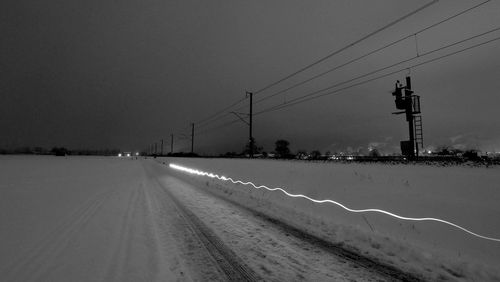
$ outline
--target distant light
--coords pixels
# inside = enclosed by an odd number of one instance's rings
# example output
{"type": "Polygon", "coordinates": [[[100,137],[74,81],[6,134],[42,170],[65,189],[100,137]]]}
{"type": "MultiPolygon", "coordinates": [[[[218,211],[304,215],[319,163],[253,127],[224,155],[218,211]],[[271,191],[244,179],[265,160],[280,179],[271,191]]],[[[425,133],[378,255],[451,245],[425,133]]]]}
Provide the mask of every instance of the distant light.
{"type": "Polygon", "coordinates": [[[118,157],[122,157],[122,154],[120,153],[119,152],[118,157]]]}
{"type": "Polygon", "coordinates": [[[130,153],[126,153],[128,154],[125,156],[130,157],[131,156],[130,153]]]}
{"type": "Polygon", "coordinates": [[[433,152],[430,150],[428,150],[427,153],[430,154],[433,152]]]}
{"type": "Polygon", "coordinates": [[[135,155],[138,156],[139,156],[139,152],[136,152],[135,155]]]}

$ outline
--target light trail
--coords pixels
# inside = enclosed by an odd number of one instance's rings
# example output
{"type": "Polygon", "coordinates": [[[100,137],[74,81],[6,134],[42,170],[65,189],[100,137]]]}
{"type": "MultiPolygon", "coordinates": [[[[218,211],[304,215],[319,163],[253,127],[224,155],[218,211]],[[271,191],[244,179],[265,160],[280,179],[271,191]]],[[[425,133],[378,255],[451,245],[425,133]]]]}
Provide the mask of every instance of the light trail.
{"type": "Polygon", "coordinates": [[[229,181],[235,184],[249,185],[257,189],[263,188],[270,191],[279,191],[290,197],[297,198],[303,198],[315,203],[329,203],[334,204],[350,212],[357,213],[362,213],[373,212],[380,213],[391,216],[398,219],[410,221],[433,221],[449,225],[476,237],[487,240],[498,242],[500,242],[500,239],[484,236],[471,231],[459,225],[442,219],[429,217],[419,218],[401,216],[381,209],[376,209],[372,208],[368,209],[352,209],[340,203],[330,199],[320,200],[314,199],[302,194],[292,194],[280,187],[270,188],[264,185],[258,186],[251,182],[244,182],[240,180],[234,180],[231,178],[190,168],[170,163],[168,167],[192,174],[214,178],[224,181],[229,181]]]}

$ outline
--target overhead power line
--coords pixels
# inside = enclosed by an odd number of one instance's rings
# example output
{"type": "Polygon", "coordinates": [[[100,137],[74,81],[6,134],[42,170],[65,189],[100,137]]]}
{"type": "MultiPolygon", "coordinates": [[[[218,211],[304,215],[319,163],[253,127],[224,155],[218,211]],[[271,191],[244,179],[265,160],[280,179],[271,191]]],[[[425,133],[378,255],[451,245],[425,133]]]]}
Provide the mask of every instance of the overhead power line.
{"type": "Polygon", "coordinates": [[[198,125],[198,127],[202,124],[209,121],[209,120],[213,119],[219,115],[223,113],[226,113],[227,110],[231,108],[240,103],[246,99],[244,96],[243,98],[238,100],[231,104],[221,109],[215,113],[207,117],[196,122],[194,123],[198,125]]]}
{"type": "MultiPolygon", "coordinates": [[[[410,34],[349,61],[312,77],[273,94],[269,96],[266,96],[253,103],[258,103],[290,90],[331,72],[360,60],[364,58],[405,40],[413,37],[423,32],[442,24],[492,1],[490,0],[486,0],[462,11],[410,34]]],[[[242,98],[218,111],[214,114],[197,122],[198,128],[204,127],[231,114],[229,112],[225,112],[245,100],[245,98],[242,98]]],[[[410,13],[390,23],[384,27],[345,47],[325,57],[310,65],[312,66],[318,63],[323,59],[326,59],[345,49],[352,46],[382,30],[420,11],[435,3],[438,1],[433,1],[410,13]]],[[[410,59],[378,70],[335,85],[303,96],[298,98],[305,98],[305,96],[309,96],[353,81],[365,77],[369,75],[389,68],[402,63],[415,59],[415,57],[410,59]]],[[[202,131],[200,134],[233,124],[240,120],[236,119],[219,126],[202,131]]],[[[466,39],[438,49],[441,50],[460,43],[467,40],[495,31],[497,29],[466,39]]],[[[438,50],[433,50],[433,51],[418,55],[417,57],[427,55],[438,50]]],[[[298,99],[296,98],[286,103],[286,105],[290,105],[298,99]]],[[[281,104],[270,108],[280,107],[285,104],[281,104]]],[[[290,77],[303,71],[300,70],[291,76],[290,77]]],[[[265,91],[262,89],[254,93],[265,91]]],[[[239,110],[244,107],[240,107],[235,110],[239,110]]]]}
{"type": "MultiPolygon", "coordinates": [[[[500,36],[495,38],[491,39],[444,55],[418,63],[410,66],[406,66],[397,70],[371,78],[322,94],[314,96],[310,93],[296,98],[287,102],[288,103],[273,106],[255,113],[253,116],[279,110],[325,96],[335,94],[349,89],[358,86],[374,81],[390,76],[410,68],[415,68],[438,61],[443,59],[481,46],[500,40],[500,36]]],[[[456,42],[433,50],[420,55],[420,57],[414,57],[376,70],[358,77],[336,84],[337,87],[359,79],[376,73],[415,59],[415,58],[419,58],[456,45],[475,38],[500,30],[500,27],[488,31],[456,42]]],[[[215,131],[241,121],[238,118],[213,128],[208,129],[202,132],[203,134],[208,132],[215,131]]],[[[334,88],[336,86],[332,86],[312,93],[317,94],[328,89],[334,88]]]]}
{"type": "Polygon", "coordinates": [[[256,95],[284,81],[312,67],[354,46],[363,41],[384,30],[394,25],[415,14],[421,11],[438,2],[440,0],[434,0],[417,9],[399,18],[376,30],[349,44],[321,58],[282,78],[254,92],[255,96],[256,95]]]}
{"type": "Polygon", "coordinates": [[[418,58],[426,56],[462,43],[494,32],[500,30],[500,26],[491,30],[482,33],[477,35],[472,36],[438,48],[416,56],[398,62],[369,72],[351,79],[341,82],[319,90],[315,91],[288,101],[288,103],[291,103],[302,98],[314,95],[333,88],[349,83],[354,81],[368,76],[399,65],[409,62],[418,58]]]}
{"type": "Polygon", "coordinates": [[[479,7],[491,1],[492,0],[487,0],[473,6],[433,24],[419,30],[401,38],[371,51],[337,66],[336,66],[325,71],[312,77],[297,83],[287,88],[261,98],[255,101],[254,104],[257,104],[263,101],[267,100],[280,94],[284,93],[297,87],[305,84],[311,81],[321,77],[327,74],[344,67],[360,60],[383,50],[415,36],[430,29],[442,24],[455,18],[479,7]]]}
{"type": "Polygon", "coordinates": [[[204,130],[198,133],[198,135],[202,135],[208,132],[215,131],[219,129],[223,128],[236,123],[241,122],[240,119],[235,119],[230,121],[215,127],[204,130]]]}
{"type": "MultiPolygon", "coordinates": [[[[228,112],[230,111],[226,112],[221,112],[219,116],[215,117],[211,120],[206,122],[201,125],[198,126],[198,128],[203,128],[223,118],[232,114],[232,112],[228,112]]],[[[228,110],[229,110],[229,108],[225,109],[228,110]]]]}
{"type": "MultiPolygon", "coordinates": [[[[441,24],[489,2],[492,0],[487,0],[467,9],[420,30],[384,46],[376,49],[361,56],[319,74],[285,89],[268,96],[262,98],[254,102],[256,104],[290,90],[311,81],[343,67],[353,63],[398,43],[436,26],[441,24]]],[[[349,45],[325,57],[308,66],[312,66],[335,55],[352,46],[385,29],[392,25],[393,25],[407,17],[408,17],[435,3],[431,2],[426,5],[390,23],[381,29],[377,30],[349,45]]],[[[230,114],[226,111],[246,99],[243,98],[218,111],[214,114],[197,122],[198,128],[203,127],[220,119],[230,114]]],[[[291,75],[290,77],[301,72],[307,68],[307,67],[291,75]]],[[[254,93],[254,94],[265,90],[264,88],[254,93]]],[[[240,107],[236,109],[238,110],[242,109],[244,107],[240,107]]]]}
{"type": "MultiPolygon", "coordinates": [[[[357,86],[383,78],[400,72],[410,68],[416,68],[426,64],[430,63],[452,56],[484,45],[495,41],[500,40],[500,37],[497,37],[490,40],[467,47],[451,53],[447,54],[419,63],[393,71],[389,73],[372,78],[329,92],[311,97],[311,95],[309,94],[296,98],[284,104],[278,105],[265,109],[254,114],[257,115],[269,112],[278,110],[298,104],[325,96],[334,94],[351,88],[357,86]]],[[[496,28],[495,30],[499,30],[500,28],[496,28]]],[[[415,58],[409,59],[411,60],[416,59],[415,58]]],[[[446,47],[442,47],[441,50],[446,47]]],[[[392,67],[396,65],[392,65],[392,67]]]]}

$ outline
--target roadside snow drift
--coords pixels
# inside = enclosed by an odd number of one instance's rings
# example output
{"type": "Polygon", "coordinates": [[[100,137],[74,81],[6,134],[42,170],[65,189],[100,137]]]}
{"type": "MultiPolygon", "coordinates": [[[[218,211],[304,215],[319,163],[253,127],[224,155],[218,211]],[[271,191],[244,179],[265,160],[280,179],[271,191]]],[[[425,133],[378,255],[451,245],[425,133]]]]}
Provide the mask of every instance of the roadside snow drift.
{"type": "MultiPolygon", "coordinates": [[[[421,165],[351,164],[270,160],[161,158],[156,160],[167,164],[173,164],[245,182],[250,181],[257,186],[264,185],[270,188],[280,187],[292,194],[301,194],[317,200],[330,199],[352,209],[380,209],[403,217],[424,218],[430,217],[445,220],[485,237],[500,238],[500,188],[500,168],[474,168],[461,166],[443,167],[421,165]]],[[[329,241],[342,244],[359,252],[397,266],[408,271],[420,273],[431,279],[447,279],[466,280],[471,279],[490,280],[500,280],[500,242],[477,237],[456,227],[436,221],[407,221],[377,212],[353,213],[333,203],[316,203],[304,198],[293,198],[278,190],[257,189],[253,186],[192,174],[177,170],[184,178],[204,183],[208,190],[329,241]]]]}

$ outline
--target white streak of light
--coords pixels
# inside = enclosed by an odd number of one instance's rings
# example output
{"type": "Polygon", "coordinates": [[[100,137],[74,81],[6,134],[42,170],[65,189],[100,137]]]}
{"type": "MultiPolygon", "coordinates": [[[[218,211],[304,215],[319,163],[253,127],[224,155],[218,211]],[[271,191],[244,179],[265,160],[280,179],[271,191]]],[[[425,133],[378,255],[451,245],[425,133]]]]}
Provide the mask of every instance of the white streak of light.
{"type": "Polygon", "coordinates": [[[297,198],[303,198],[315,203],[329,203],[334,204],[350,212],[356,213],[360,213],[373,212],[380,213],[394,217],[402,220],[413,221],[433,221],[438,222],[452,226],[465,232],[482,239],[500,242],[500,239],[484,236],[473,232],[463,227],[451,222],[442,219],[429,217],[421,218],[417,218],[401,216],[384,210],[371,208],[369,209],[351,209],[340,203],[329,199],[321,200],[314,199],[302,194],[292,194],[283,189],[278,187],[274,188],[270,188],[264,185],[258,186],[251,182],[245,182],[238,180],[234,180],[231,178],[197,170],[173,164],[169,164],[169,167],[175,169],[189,173],[212,178],[216,178],[223,181],[229,181],[235,184],[250,185],[257,189],[263,188],[270,191],[280,191],[286,195],[290,197],[297,198]]]}

